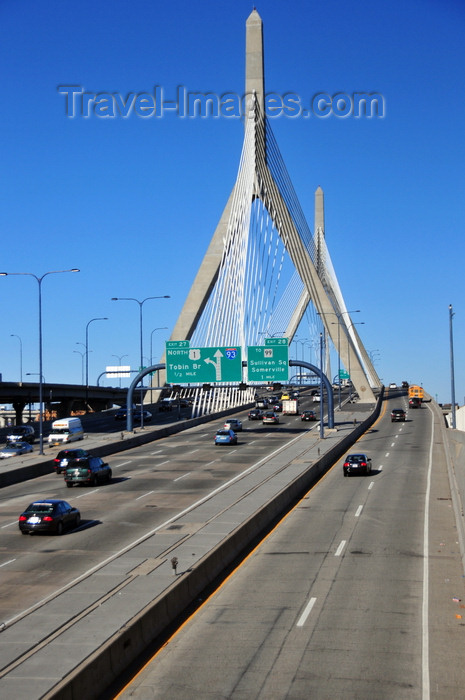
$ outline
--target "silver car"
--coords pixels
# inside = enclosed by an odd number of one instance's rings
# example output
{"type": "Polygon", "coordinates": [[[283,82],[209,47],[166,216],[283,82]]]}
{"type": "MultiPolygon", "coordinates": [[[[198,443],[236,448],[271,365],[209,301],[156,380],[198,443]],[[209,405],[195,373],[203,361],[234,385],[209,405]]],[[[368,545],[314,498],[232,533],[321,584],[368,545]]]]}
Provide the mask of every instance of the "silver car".
{"type": "Polygon", "coordinates": [[[8,445],[0,451],[0,459],[3,459],[28,453],[33,451],[33,447],[29,443],[23,442],[16,442],[18,443],[8,445]]]}

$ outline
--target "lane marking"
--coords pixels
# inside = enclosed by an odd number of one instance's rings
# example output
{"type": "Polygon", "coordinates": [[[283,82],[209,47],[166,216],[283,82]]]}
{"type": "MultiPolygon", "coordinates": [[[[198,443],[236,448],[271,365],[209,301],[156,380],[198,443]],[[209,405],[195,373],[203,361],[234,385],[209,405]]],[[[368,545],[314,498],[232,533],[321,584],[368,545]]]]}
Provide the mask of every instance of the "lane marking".
{"type": "Polygon", "coordinates": [[[1,526],[1,529],[4,529],[13,525],[17,524],[17,521],[14,521],[14,522],[6,524],[6,525],[1,526]]]}
{"type": "Polygon", "coordinates": [[[359,517],[362,511],[363,507],[363,505],[359,505],[356,512],[355,513],[355,517],[359,517]]]}
{"type": "Polygon", "coordinates": [[[199,448],[195,449],[188,453],[189,454],[193,454],[198,451],[199,451],[199,448]]]}
{"type": "Polygon", "coordinates": [[[154,451],[149,454],[153,455],[158,454],[162,452],[164,450],[160,449],[155,451],[154,451]]]}
{"type": "Polygon", "coordinates": [[[388,451],[385,455],[387,457],[389,457],[389,453],[390,454],[388,451]]]}
{"type": "Polygon", "coordinates": [[[394,447],[395,443],[391,443],[391,447],[394,447]]]}
{"type": "Polygon", "coordinates": [[[346,544],[346,540],[342,540],[336,551],[334,556],[340,556],[346,544]]]}
{"type": "MultiPolygon", "coordinates": [[[[49,594],[33,605],[9,619],[5,621],[5,625],[10,625],[20,618],[38,609],[44,604],[68,590],[123,554],[125,554],[138,545],[148,540],[160,530],[164,529],[172,523],[180,519],[213,497],[255,470],[287,448],[299,440],[302,436],[298,435],[282,446],[277,448],[272,452],[259,460],[220,486],[214,489],[204,496],[184,509],[175,514],[148,532],[123,547],[119,550],[93,566],[86,571],[75,578],[67,584],[49,594]]],[[[254,549],[248,556],[248,559],[253,553],[254,549]]]]}
{"type": "Polygon", "coordinates": [[[373,487],[375,482],[373,481],[371,482],[370,483],[368,487],[368,490],[371,490],[373,487]]]}
{"type": "Polygon", "coordinates": [[[98,492],[98,489],[94,489],[93,491],[89,491],[84,493],[79,496],[76,496],[76,500],[86,496],[94,494],[98,492]]]}
{"type": "Polygon", "coordinates": [[[0,568],[14,562],[15,560],[16,562],[16,559],[12,559],[7,561],[2,564],[0,564],[0,568]]]}
{"type": "Polygon", "coordinates": [[[157,467],[159,467],[170,462],[170,460],[165,460],[165,461],[158,464],[157,467]]]}
{"type": "Polygon", "coordinates": [[[296,624],[297,627],[302,627],[307,619],[317,599],[316,597],[312,597],[309,601],[302,614],[296,624]]]}
{"type": "Polygon", "coordinates": [[[434,415],[431,410],[431,433],[428,470],[427,475],[427,483],[425,495],[424,525],[423,530],[423,590],[422,613],[422,700],[429,700],[430,696],[429,644],[429,548],[429,512],[430,502],[431,480],[433,457],[434,431],[434,415]]]}
{"type": "Polygon", "coordinates": [[[139,500],[146,497],[147,496],[155,492],[152,490],[136,498],[135,500],[139,500]]]}
{"type": "Polygon", "coordinates": [[[189,472],[181,476],[176,478],[175,480],[174,478],[174,482],[176,482],[182,479],[183,479],[191,474],[193,472],[189,472]]]}
{"type": "Polygon", "coordinates": [[[118,465],[115,465],[114,469],[115,468],[119,468],[128,464],[131,464],[133,460],[129,460],[129,461],[124,462],[118,465]]]}

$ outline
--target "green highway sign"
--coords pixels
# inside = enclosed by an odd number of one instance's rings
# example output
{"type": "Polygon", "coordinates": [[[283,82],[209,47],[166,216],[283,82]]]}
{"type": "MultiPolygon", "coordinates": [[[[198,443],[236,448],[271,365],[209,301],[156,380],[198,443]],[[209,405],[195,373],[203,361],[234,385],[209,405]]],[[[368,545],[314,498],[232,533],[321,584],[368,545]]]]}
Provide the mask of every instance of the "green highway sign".
{"type": "Polygon", "coordinates": [[[193,383],[242,382],[242,361],[241,348],[237,346],[201,348],[190,348],[187,341],[179,341],[174,346],[174,341],[168,342],[166,344],[166,372],[167,382],[173,384],[193,383]],[[186,343],[187,347],[180,344],[186,343]]]}
{"type": "Polygon", "coordinates": [[[345,370],[339,370],[339,379],[349,379],[349,373],[345,370]]]}
{"type": "Polygon", "coordinates": [[[180,341],[166,341],[166,348],[188,348],[189,346],[189,341],[187,340],[182,340],[180,341]]]}
{"type": "Polygon", "coordinates": [[[248,381],[271,382],[287,382],[289,377],[288,338],[266,338],[264,346],[248,346],[247,365],[248,381]]]}
{"type": "Polygon", "coordinates": [[[288,346],[289,343],[288,338],[284,337],[275,337],[277,338],[272,337],[268,337],[266,338],[265,339],[265,345],[270,346],[288,346]]]}

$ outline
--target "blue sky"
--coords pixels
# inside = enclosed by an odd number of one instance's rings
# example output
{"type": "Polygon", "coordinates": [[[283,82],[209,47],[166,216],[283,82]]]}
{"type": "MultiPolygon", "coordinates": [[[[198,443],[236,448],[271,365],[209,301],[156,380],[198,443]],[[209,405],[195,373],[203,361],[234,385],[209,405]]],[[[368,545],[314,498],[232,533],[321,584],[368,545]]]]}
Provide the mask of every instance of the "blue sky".
{"type": "MultiPolygon", "coordinates": [[[[94,317],[109,318],[89,325],[89,374],[91,382],[120,355],[134,368],[139,364],[139,315],[134,302],[112,302],[111,297],[171,296],[144,304],[144,346],[148,356],[152,329],[168,327],[153,333],[153,356],[157,360],[177,318],[235,180],[243,137],[242,122],[233,118],[182,119],[173,113],[160,118],[67,117],[61,85],[76,85],[91,93],[152,93],[157,84],[173,99],[179,84],[194,92],[244,93],[245,22],[254,5],[238,0],[147,2],[49,0],[45,5],[29,0],[0,0],[0,59],[2,70],[0,121],[2,139],[0,228],[2,235],[0,271],[35,273],[79,267],[80,274],[49,275],[43,282],[44,380],[80,383],[86,324],[94,317]]],[[[313,231],[314,192],[319,185],[325,192],[326,239],[348,309],[361,309],[359,333],[384,383],[406,379],[421,384],[442,403],[450,400],[449,305],[453,303],[457,401],[463,405],[465,392],[463,361],[465,342],[464,273],[464,144],[463,37],[465,33],[465,6],[458,0],[285,2],[264,0],[257,7],[264,24],[266,92],[297,93],[307,104],[316,93],[382,93],[386,107],[385,118],[278,118],[271,123],[294,186],[313,231]]],[[[23,339],[23,374],[38,372],[37,283],[31,276],[0,277],[1,318],[0,371],[5,381],[19,381],[19,342],[12,333],[23,339]]]]}

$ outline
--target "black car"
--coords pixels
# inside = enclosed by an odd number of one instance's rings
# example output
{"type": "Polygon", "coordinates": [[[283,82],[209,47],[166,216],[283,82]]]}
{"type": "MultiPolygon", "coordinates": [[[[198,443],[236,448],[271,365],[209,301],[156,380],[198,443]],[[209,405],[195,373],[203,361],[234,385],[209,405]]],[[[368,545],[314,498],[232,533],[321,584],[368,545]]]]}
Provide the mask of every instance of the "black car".
{"type": "Polygon", "coordinates": [[[34,427],[29,425],[25,425],[23,426],[15,426],[9,429],[7,434],[6,439],[7,444],[14,444],[18,442],[26,442],[30,444],[33,444],[35,440],[35,434],[34,427]]]}
{"type": "Polygon", "coordinates": [[[391,422],[405,422],[406,418],[406,414],[404,410],[402,409],[396,408],[398,409],[393,409],[391,412],[391,422]]]}
{"type": "Polygon", "coordinates": [[[57,474],[65,471],[68,466],[71,466],[82,461],[86,459],[90,456],[86,450],[82,449],[66,449],[60,451],[54,459],[54,468],[57,474]]]}
{"type": "Polygon", "coordinates": [[[317,416],[313,410],[305,410],[301,415],[301,421],[315,421],[317,420],[317,416]]]}
{"type": "Polygon", "coordinates": [[[251,420],[261,420],[263,415],[263,411],[262,410],[258,408],[254,408],[249,411],[248,415],[248,419],[251,420]]]}
{"type": "Polygon", "coordinates": [[[95,486],[111,480],[112,476],[112,471],[108,464],[103,461],[100,457],[95,457],[90,455],[77,463],[66,468],[64,477],[67,487],[71,488],[76,484],[82,484],[95,486]]]}
{"type": "Polygon", "coordinates": [[[23,535],[39,532],[53,532],[60,536],[65,529],[74,528],[78,526],[80,522],[80,513],[78,509],[73,507],[64,500],[52,499],[47,499],[31,503],[23,513],[19,517],[18,526],[23,535]]]}
{"type": "Polygon", "coordinates": [[[343,472],[345,477],[346,477],[352,474],[362,473],[365,475],[369,475],[372,470],[372,465],[371,458],[368,458],[366,454],[360,453],[356,454],[351,454],[347,455],[343,465],[343,472]]]}

